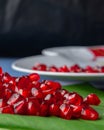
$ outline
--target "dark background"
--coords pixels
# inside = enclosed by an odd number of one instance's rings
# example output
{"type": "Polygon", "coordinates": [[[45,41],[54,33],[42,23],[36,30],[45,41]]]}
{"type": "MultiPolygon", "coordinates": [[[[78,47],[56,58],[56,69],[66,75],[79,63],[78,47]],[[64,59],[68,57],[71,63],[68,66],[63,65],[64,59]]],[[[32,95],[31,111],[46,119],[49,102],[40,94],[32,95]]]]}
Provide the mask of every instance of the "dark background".
{"type": "Polygon", "coordinates": [[[14,56],[20,57],[33,55],[40,54],[42,49],[50,47],[59,46],[70,46],[79,45],[83,46],[90,45],[103,45],[104,43],[104,0],[0,0],[0,56],[14,56]]]}

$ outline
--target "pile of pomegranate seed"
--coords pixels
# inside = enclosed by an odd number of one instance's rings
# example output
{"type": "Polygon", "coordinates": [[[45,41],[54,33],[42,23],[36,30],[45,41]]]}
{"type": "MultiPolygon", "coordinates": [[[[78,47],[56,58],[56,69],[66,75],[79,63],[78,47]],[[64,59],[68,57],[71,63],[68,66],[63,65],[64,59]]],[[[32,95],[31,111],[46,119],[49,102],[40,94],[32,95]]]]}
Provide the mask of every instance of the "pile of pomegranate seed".
{"type": "Polygon", "coordinates": [[[55,65],[49,66],[45,65],[47,64],[40,63],[36,63],[32,68],[34,70],[42,71],[55,72],[65,72],[80,73],[82,72],[87,73],[104,73],[104,66],[97,66],[93,67],[91,66],[87,66],[84,68],[83,68],[80,66],[76,64],[71,66],[64,65],[60,67],[56,67],[55,65]]]}
{"type": "Polygon", "coordinates": [[[71,119],[77,119],[79,118],[87,120],[96,120],[99,118],[99,114],[96,110],[92,108],[92,105],[99,105],[101,101],[97,95],[93,93],[89,94],[88,96],[84,98],[76,92],[70,92],[62,88],[61,84],[58,82],[48,80],[40,81],[40,76],[36,73],[34,73],[27,75],[19,77],[14,77],[7,73],[2,71],[2,68],[0,68],[0,113],[13,114],[27,115],[38,116],[55,116],[60,117],[64,119],[70,120],[71,119]]]}

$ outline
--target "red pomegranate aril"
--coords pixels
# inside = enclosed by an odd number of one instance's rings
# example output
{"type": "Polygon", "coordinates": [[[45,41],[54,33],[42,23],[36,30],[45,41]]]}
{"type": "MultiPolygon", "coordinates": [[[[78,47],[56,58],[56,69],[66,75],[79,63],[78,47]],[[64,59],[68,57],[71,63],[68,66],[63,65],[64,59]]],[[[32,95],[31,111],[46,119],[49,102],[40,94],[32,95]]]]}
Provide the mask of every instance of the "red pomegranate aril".
{"type": "Polygon", "coordinates": [[[6,71],[2,76],[2,80],[4,83],[8,83],[12,80],[12,76],[10,76],[6,71]]]}
{"type": "Polygon", "coordinates": [[[69,72],[82,72],[82,68],[78,65],[76,64],[70,67],[69,68],[69,72]]]}
{"type": "Polygon", "coordinates": [[[69,70],[67,66],[65,65],[59,68],[59,72],[69,72],[69,70]]]}
{"type": "Polygon", "coordinates": [[[46,80],[45,83],[47,85],[53,89],[55,90],[60,89],[61,89],[61,84],[58,82],[54,82],[50,80],[46,80]]]}
{"type": "Polygon", "coordinates": [[[7,88],[15,92],[16,90],[16,86],[10,83],[9,83],[7,88]]]}
{"type": "Polygon", "coordinates": [[[57,91],[63,96],[66,94],[69,94],[70,92],[64,89],[61,89],[57,91]]]}
{"type": "Polygon", "coordinates": [[[11,89],[5,88],[4,93],[6,99],[8,99],[12,96],[13,92],[11,89]]]}
{"type": "Polygon", "coordinates": [[[85,72],[88,73],[97,73],[98,71],[94,69],[94,68],[90,66],[86,66],[85,68],[85,72]]]}
{"type": "Polygon", "coordinates": [[[13,106],[9,105],[1,108],[0,109],[0,113],[13,114],[14,114],[14,110],[13,106]]]}
{"type": "Polygon", "coordinates": [[[30,101],[27,103],[27,114],[30,115],[34,115],[38,116],[39,114],[39,108],[34,102],[30,101]]]}
{"type": "Polygon", "coordinates": [[[22,76],[24,77],[20,77],[17,83],[18,89],[27,88],[27,87],[30,83],[30,81],[28,77],[26,76],[22,76]]]}
{"type": "Polygon", "coordinates": [[[44,101],[49,105],[53,103],[54,101],[53,95],[52,94],[48,94],[44,97],[44,101]]]}
{"type": "Polygon", "coordinates": [[[49,112],[50,116],[59,116],[60,112],[59,105],[60,104],[54,103],[52,104],[51,104],[49,108],[49,112]]]}
{"type": "Polygon", "coordinates": [[[14,113],[17,114],[23,115],[27,115],[27,102],[25,100],[21,100],[21,101],[16,102],[18,103],[13,104],[14,108],[14,113]]]}
{"type": "Polygon", "coordinates": [[[72,109],[72,118],[80,118],[81,116],[82,106],[80,105],[75,106],[77,105],[70,105],[72,109]]]}
{"type": "Polygon", "coordinates": [[[81,97],[78,93],[74,92],[72,93],[66,94],[64,95],[65,99],[67,102],[67,104],[78,105],[80,105],[83,101],[82,95],[81,97]]]}
{"type": "Polygon", "coordinates": [[[33,81],[30,86],[27,87],[31,88],[35,88],[34,87],[38,89],[40,88],[41,83],[37,81],[33,81]]]}
{"type": "Polygon", "coordinates": [[[31,95],[35,97],[36,98],[42,99],[43,98],[43,94],[42,94],[41,90],[40,90],[36,88],[32,88],[31,91],[31,95]]]}
{"type": "Polygon", "coordinates": [[[24,98],[32,96],[31,95],[31,91],[30,91],[26,88],[22,89],[19,89],[18,92],[20,95],[24,97],[24,98]]]}
{"type": "Polygon", "coordinates": [[[5,98],[1,98],[3,99],[0,99],[0,108],[3,107],[7,106],[7,102],[6,104],[7,100],[5,98]]]}
{"type": "Polygon", "coordinates": [[[89,94],[84,100],[84,102],[90,105],[99,105],[101,101],[97,95],[93,93],[89,94]]]}
{"type": "Polygon", "coordinates": [[[38,63],[40,64],[35,64],[34,66],[37,70],[46,71],[47,70],[47,66],[44,64],[42,64],[38,63]]]}
{"type": "Polygon", "coordinates": [[[97,111],[92,108],[87,106],[88,107],[82,108],[81,114],[81,118],[87,120],[97,120],[99,117],[99,115],[97,111]]]}
{"type": "Polygon", "coordinates": [[[12,105],[15,103],[24,99],[20,94],[16,93],[13,93],[15,94],[11,94],[13,95],[8,99],[7,104],[12,105]]]}
{"type": "Polygon", "coordinates": [[[59,114],[60,117],[65,119],[70,120],[72,116],[72,108],[69,106],[71,105],[63,104],[61,105],[60,105],[59,109],[60,107],[60,116],[59,114]]]}
{"type": "Polygon", "coordinates": [[[2,67],[0,67],[0,76],[3,72],[2,67]]]}
{"type": "Polygon", "coordinates": [[[49,105],[45,102],[43,101],[40,106],[40,109],[39,116],[48,116],[49,114],[49,105]]]}
{"type": "Polygon", "coordinates": [[[35,73],[33,73],[29,75],[29,79],[32,81],[36,81],[40,80],[40,78],[39,74],[35,73]]]}
{"type": "Polygon", "coordinates": [[[40,86],[40,88],[42,91],[47,90],[49,90],[51,87],[46,84],[42,83],[40,86]]]}
{"type": "Polygon", "coordinates": [[[54,72],[58,72],[58,68],[54,66],[50,66],[48,70],[49,71],[54,72]]]}
{"type": "Polygon", "coordinates": [[[104,73],[104,66],[101,67],[101,72],[104,73]]]}

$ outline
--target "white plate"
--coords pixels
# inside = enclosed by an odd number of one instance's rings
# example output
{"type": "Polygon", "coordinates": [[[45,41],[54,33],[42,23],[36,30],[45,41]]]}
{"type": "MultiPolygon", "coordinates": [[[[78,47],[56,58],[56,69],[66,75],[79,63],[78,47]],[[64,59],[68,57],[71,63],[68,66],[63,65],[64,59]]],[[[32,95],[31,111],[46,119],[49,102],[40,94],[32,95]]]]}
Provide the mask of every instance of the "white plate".
{"type": "Polygon", "coordinates": [[[59,47],[47,48],[43,50],[42,49],[42,54],[45,55],[54,56],[58,56],[59,55],[67,59],[69,59],[74,62],[77,62],[75,61],[80,62],[85,62],[93,60],[94,56],[87,48],[88,47],[78,46],[62,46],[64,47],[59,47]]]}
{"type": "MultiPolygon", "coordinates": [[[[59,80],[64,81],[93,81],[97,80],[99,81],[104,80],[104,73],[70,73],[54,72],[38,71],[32,70],[32,66],[33,68],[34,64],[38,62],[39,63],[43,63],[49,66],[54,64],[55,65],[58,67],[64,65],[73,65],[73,62],[70,61],[63,58],[59,56],[47,56],[37,55],[39,56],[34,56],[22,58],[17,60],[12,64],[12,68],[18,71],[29,73],[35,73],[33,72],[40,74],[42,78],[59,80]]],[[[87,64],[96,64],[91,62],[90,62],[87,64]]]]}
{"type": "Polygon", "coordinates": [[[103,60],[104,56],[97,56],[89,49],[100,49],[98,48],[102,49],[103,48],[104,50],[104,46],[102,45],[98,45],[94,46],[67,46],[59,47],[47,48],[43,50],[42,49],[42,54],[44,55],[53,56],[57,56],[59,55],[66,59],[68,59],[74,62],[75,64],[76,62],[80,64],[82,61],[82,63],[84,62],[88,62],[96,59],[97,60],[100,58],[102,58],[103,60]]]}

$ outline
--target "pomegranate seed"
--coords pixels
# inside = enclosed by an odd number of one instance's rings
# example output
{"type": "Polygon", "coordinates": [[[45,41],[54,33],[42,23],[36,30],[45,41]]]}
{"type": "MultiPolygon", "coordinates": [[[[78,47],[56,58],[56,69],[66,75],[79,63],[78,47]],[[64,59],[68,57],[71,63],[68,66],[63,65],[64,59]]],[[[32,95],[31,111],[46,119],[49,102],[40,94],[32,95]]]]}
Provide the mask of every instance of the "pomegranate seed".
{"type": "Polygon", "coordinates": [[[16,93],[13,93],[15,94],[11,94],[13,95],[8,99],[7,104],[12,105],[15,103],[24,99],[20,94],[16,93]]]}
{"type": "Polygon", "coordinates": [[[40,77],[37,73],[33,73],[29,75],[29,79],[32,81],[36,81],[40,80],[40,77]]]}
{"type": "Polygon", "coordinates": [[[46,71],[47,67],[45,64],[42,64],[38,63],[40,64],[35,64],[34,66],[37,70],[46,71]]]}
{"type": "Polygon", "coordinates": [[[54,82],[49,80],[48,82],[46,79],[45,84],[47,85],[51,88],[55,89],[53,90],[61,89],[61,84],[58,82],[54,82]]]}
{"type": "Polygon", "coordinates": [[[0,108],[3,107],[7,106],[7,102],[6,104],[7,100],[5,98],[1,98],[3,99],[0,99],[0,108]]]}
{"type": "Polygon", "coordinates": [[[58,68],[54,66],[50,66],[48,70],[49,71],[54,72],[58,72],[58,68]]]}
{"type": "Polygon", "coordinates": [[[28,115],[39,115],[39,107],[34,103],[35,101],[34,102],[30,101],[29,100],[27,107],[27,111],[28,115]]]}
{"type": "Polygon", "coordinates": [[[34,97],[42,99],[43,98],[43,94],[42,94],[41,90],[40,90],[36,88],[32,88],[31,91],[31,93],[34,97]]]}
{"type": "Polygon", "coordinates": [[[64,95],[65,99],[65,102],[67,102],[67,104],[79,105],[83,102],[83,98],[77,93],[73,92],[73,93],[66,94],[64,95]]]}
{"type": "Polygon", "coordinates": [[[5,98],[8,99],[12,96],[13,92],[13,91],[7,88],[4,90],[4,92],[5,98]]]}
{"type": "Polygon", "coordinates": [[[43,101],[40,106],[40,111],[39,116],[48,116],[49,114],[49,105],[45,102],[43,101]]]}
{"type": "Polygon", "coordinates": [[[12,79],[12,78],[8,73],[4,73],[2,76],[2,81],[5,83],[9,83],[12,79]]]}
{"type": "Polygon", "coordinates": [[[0,108],[0,113],[1,113],[14,114],[14,111],[13,106],[10,105],[0,108]]]}
{"type": "Polygon", "coordinates": [[[52,94],[48,94],[44,97],[44,101],[49,105],[53,103],[54,99],[52,94]]]}
{"type": "Polygon", "coordinates": [[[2,68],[1,66],[0,69],[0,75],[3,73],[2,68]]]}
{"type": "Polygon", "coordinates": [[[99,105],[101,101],[100,100],[98,96],[96,94],[92,93],[88,95],[84,100],[84,102],[90,105],[99,105]]]}
{"type": "Polygon", "coordinates": [[[101,67],[101,72],[104,73],[104,66],[101,67]]]}
{"type": "Polygon", "coordinates": [[[69,72],[69,70],[67,66],[65,65],[59,68],[59,72],[69,72]]]}
{"type": "Polygon", "coordinates": [[[90,73],[97,73],[99,71],[90,66],[86,66],[85,71],[85,72],[90,73]]]}
{"type": "Polygon", "coordinates": [[[65,119],[70,120],[72,116],[72,108],[69,106],[71,105],[64,104],[60,105],[59,109],[60,107],[60,117],[64,118],[65,119]]]}
{"type": "Polygon", "coordinates": [[[86,106],[88,107],[83,108],[81,112],[81,118],[87,120],[97,120],[99,117],[98,111],[97,113],[93,108],[86,106]]]}
{"type": "Polygon", "coordinates": [[[42,91],[47,90],[49,90],[51,87],[46,84],[43,84],[43,82],[40,86],[40,88],[42,91]]]}
{"type": "Polygon", "coordinates": [[[64,96],[64,95],[69,93],[70,92],[64,89],[59,89],[61,90],[58,90],[61,95],[64,96]]]}
{"type": "Polygon", "coordinates": [[[72,72],[82,72],[82,68],[78,65],[76,64],[74,65],[70,67],[69,66],[69,71],[72,72]]]}
{"type": "Polygon", "coordinates": [[[72,109],[72,118],[80,118],[81,116],[82,106],[81,105],[75,106],[77,105],[70,105],[72,109]]]}
{"type": "Polygon", "coordinates": [[[22,100],[18,102],[14,104],[13,103],[14,109],[14,113],[17,114],[26,115],[27,113],[27,102],[24,100],[22,100]]]}
{"type": "Polygon", "coordinates": [[[49,111],[50,115],[55,116],[59,116],[60,112],[59,105],[55,103],[54,105],[54,103],[50,105],[49,111]]]}

